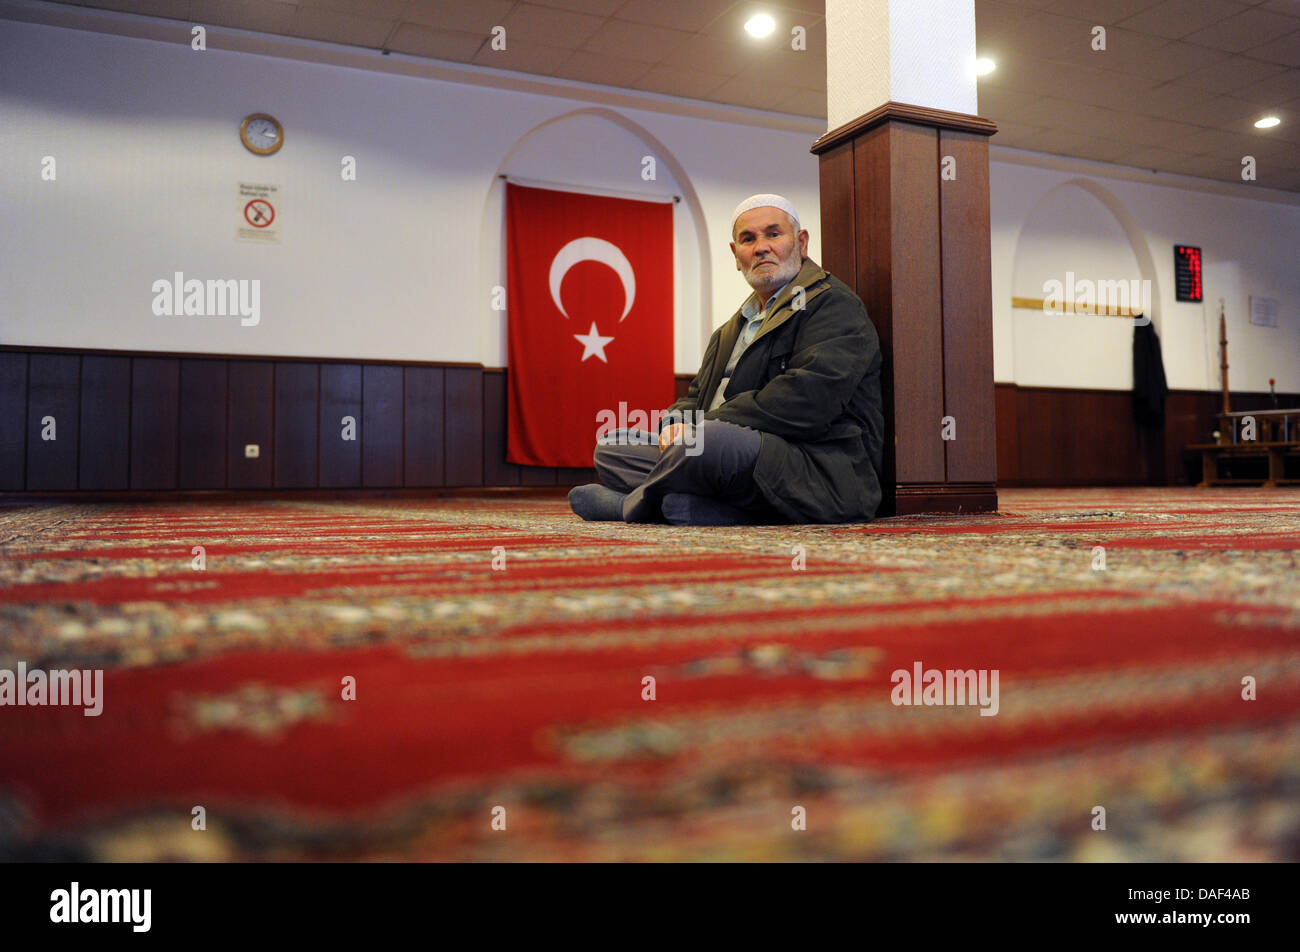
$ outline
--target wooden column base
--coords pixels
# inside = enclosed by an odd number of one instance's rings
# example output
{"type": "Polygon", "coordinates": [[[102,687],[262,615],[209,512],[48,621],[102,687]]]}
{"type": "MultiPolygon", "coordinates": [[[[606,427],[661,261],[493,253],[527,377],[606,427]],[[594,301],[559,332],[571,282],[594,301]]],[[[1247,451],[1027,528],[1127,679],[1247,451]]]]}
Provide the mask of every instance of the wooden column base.
{"type": "Polygon", "coordinates": [[[907,515],[926,513],[995,513],[998,509],[998,500],[995,485],[990,483],[899,483],[896,488],[895,505],[895,515],[907,515]]]}

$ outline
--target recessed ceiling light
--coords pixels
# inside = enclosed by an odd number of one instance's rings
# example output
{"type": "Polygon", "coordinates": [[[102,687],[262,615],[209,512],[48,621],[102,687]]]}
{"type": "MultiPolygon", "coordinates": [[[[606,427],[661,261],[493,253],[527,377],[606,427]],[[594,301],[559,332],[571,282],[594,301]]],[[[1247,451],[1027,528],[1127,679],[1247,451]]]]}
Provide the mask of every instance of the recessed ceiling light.
{"type": "Polygon", "coordinates": [[[752,36],[756,38],[760,38],[765,37],[772,33],[775,28],[775,21],[770,15],[763,13],[753,15],[744,25],[745,30],[752,36]]]}
{"type": "Polygon", "coordinates": [[[1256,121],[1254,124],[1256,128],[1265,129],[1274,127],[1280,124],[1281,120],[1276,116],[1267,116],[1256,121]]]}
{"type": "Polygon", "coordinates": [[[987,75],[996,69],[996,64],[994,60],[986,57],[980,57],[975,62],[975,71],[977,76],[987,75]]]}

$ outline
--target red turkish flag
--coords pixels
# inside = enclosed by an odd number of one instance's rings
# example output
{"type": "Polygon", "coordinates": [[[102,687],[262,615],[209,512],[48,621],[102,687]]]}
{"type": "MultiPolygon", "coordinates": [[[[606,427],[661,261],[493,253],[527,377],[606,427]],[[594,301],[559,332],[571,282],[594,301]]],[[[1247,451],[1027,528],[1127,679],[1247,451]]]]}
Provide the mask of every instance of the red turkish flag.
{"type": "Polygon", "coordinates": [[[591,467],[595,441],[601,410],[618,415],[620,402],[626,402],[627,413],[659,411],[673,402],[673,216],[671,203],[627,200],[507,184],[508,439],[507,461],[532,466],[591,467]]]}

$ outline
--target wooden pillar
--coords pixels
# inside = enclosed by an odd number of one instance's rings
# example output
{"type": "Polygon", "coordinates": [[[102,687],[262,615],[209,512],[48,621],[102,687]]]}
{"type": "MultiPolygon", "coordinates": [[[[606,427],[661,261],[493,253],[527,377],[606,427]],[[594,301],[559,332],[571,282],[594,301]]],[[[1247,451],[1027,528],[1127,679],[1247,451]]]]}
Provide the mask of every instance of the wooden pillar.
{"type": "Polygon", "coordinates": [[[944,110],[889,102],[819,138],[811,149],[820,159],[822,265],[857,291],[880,335],[884,360],[882,387],[886,435],[881,515],[939,512],[996,511],[996,443],[992,347],[988,139],[997,129],[988,119],[944,110]]]}

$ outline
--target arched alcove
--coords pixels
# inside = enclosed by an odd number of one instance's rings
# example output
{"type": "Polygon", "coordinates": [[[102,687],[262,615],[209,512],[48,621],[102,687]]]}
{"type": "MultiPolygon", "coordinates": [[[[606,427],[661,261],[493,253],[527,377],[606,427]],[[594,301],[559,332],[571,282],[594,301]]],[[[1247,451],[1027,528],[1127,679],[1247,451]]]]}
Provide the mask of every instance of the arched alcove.
{"type": "MultiPolygon", "coordinates": [[[[505,284],[505,183],[501,176],[636,195],[680,196],[681,201],[674,204],[674,367],[680,372],[693,371],[698,365],[712,328],[709,313],[711,264],[701,203],[684,168],[661,142],[640,125],[612,109],[593,107],[574,110],[541,122],[522,136],[493,171],[480,226],[480,273],[487,277],[486,285],[505,284]],[[654,156],[656,177],[648,182],[642,177],[643,156],[654,156]]],[[[483,363],[488,366],[506,366],[506,314],[492,310],[486,296],[480,309],[483,363]]]]}
{"type": "MultiPolygon", "coordinates": [[[[1100,292],[1103,286],[1126,293],[1135,288],[1141,293],[1126,303],[1159,325],[1159,296],[1156,271],[1149,248],[1134,216],[1112,192],[1090,179],[1078,178],[1060,184],[1043,196],[1026,217],[1017,236],[1013,266],[1012,293],[1015,298],[1041,299],[1052,297],[1056,288],[1080,289],[1087,280],[1100,292]]],[[[1132,320],[1098,315],[1052,314],[1017,307],[1012,313],[1015,378],[1019,385],[1128,390],[1132,385],[1132,320]]]]}

